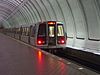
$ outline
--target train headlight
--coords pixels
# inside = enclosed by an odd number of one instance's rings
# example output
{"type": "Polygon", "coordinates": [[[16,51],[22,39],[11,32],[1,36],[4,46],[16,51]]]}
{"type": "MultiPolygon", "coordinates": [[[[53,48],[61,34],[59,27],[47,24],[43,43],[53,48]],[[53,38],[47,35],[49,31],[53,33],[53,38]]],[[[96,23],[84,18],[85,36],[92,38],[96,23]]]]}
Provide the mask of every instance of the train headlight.
{"type": "Polygon", "coordinates": [[[37,43],[40,45],[42,44],[42,41],[40,40],[39,39],[37,43]]]}
{"type": "Polygon", "coordinates": [[[45,42],[44,38],[37,38],[37,45],[41,45],[45,44],[45,42]]]}
{"type": "Polygon", "coordinates": [[[65,37],[58,37],[58,44],[65,44],[66,42],[65,41],[65,37]]]}
{"type": "Polygon", "coordinates": [[[66,42],[62,39],[61,42],[62,44],[66,42]]]}

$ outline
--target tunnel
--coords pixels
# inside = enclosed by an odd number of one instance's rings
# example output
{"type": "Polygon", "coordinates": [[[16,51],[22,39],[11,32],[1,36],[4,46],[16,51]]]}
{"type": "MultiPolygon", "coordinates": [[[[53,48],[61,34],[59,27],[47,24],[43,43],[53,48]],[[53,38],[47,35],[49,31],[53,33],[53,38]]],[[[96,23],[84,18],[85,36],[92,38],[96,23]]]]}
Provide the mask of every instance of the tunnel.
{"type": "Polygon", "coordinates": [[[81,0],[28,0],[12,0],[14,1],[6,0],[1,0],[0,3],[0,23],[6,28],[14,27],[18,27],[22,25],[26,25],[27,26],[37,22],[52,20],[57,21],[62,21],[64,24],[65,31],[67,34],[67,44],[66,46],[74,48],[76,48],[84,50],[89,50],[89,51],[98,53],[100,51],[100,32],[99,34],[100,29],[100,25],[99,20],[100,20],[99,16],[100,6],[100,1],[98,0],[89,0],[85,1],[81,0]],[[98,52],[96,52],[97,50],[98,52]]]}
{"type": "Polygon", "coordinates": [[[38,22],[51,21],[59,21],[63,22],[65,31],[66,35],[67,33],[67,37],[66,41],[67,41],[66,47],[71,48],[77,50],[81,50],[87,52],[94,53],[92,54],[100,55],[100,0],[0,0],[0,28],[15,28],[20,27],[24,25],[25,26],[29,26],[33,24],[38,22]]]}

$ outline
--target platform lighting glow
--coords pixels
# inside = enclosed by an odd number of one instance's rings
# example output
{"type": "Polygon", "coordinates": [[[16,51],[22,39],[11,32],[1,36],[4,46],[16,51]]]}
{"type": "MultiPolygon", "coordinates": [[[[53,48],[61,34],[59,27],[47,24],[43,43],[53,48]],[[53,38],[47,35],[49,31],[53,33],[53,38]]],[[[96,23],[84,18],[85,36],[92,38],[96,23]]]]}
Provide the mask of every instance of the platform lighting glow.
{"type": "Polygon", "coordinates": [[[38,52],[39,57],[41,57],[42,53],[43,52],[39,51],[38,52]]]}
{"type": "Polygon", "coordinates": [[[22,1],[24,0],[19,0],[22,1]]]}
{"type": "Polygon", "coordinates": [[[42,62],[42,53],[39,49],[38,54],[38,58],[40,65],[42,62]]]}
{"type": "Polygon", "coordinates": [[[81,70],[83,69],[85,69],[81,67],[77,69],[81,70]]]}
{"type": "Polygon", "coordinates": [[[71,62],[66,63],[69,64],[71,64],[71,62]]]}

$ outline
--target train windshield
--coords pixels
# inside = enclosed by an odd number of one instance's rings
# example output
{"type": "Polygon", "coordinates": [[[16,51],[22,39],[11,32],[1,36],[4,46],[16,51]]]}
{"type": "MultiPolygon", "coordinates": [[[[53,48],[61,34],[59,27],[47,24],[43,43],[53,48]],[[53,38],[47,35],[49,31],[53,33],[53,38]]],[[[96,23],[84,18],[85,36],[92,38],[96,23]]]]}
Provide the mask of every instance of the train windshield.
{"type": "Polygon", "coordinates": [[[54,37],[54,26],[49,26],[49,37],[54,37]]]}
{"type": "Polygon", "coordinates": [[[58,24],[57,27],[57,36],[64,36],[63,24],[62,26],[62,24],[58,24]]]}
{"type": "Polygon", "coordinates": [[[38,32],[38,36],[46,36],[46,24],[40,24],[39,27],[38,32]]]}
{"type": "Polygon", "coordinates": [[[43,23],[39,25],[38,33],[37,38],[37,45],[42,45],[46,44],[46,25],[47,24],[43,23]]]}

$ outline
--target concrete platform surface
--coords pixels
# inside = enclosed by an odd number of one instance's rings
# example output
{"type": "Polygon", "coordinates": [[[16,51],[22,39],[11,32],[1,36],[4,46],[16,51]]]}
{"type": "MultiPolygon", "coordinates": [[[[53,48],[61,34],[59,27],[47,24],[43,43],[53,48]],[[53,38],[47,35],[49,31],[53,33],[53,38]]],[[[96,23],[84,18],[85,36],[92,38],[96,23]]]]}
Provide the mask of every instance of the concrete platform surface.
{"type": "Polygon", "coordinates": [[[33,47],[28,46],[13,39],[12,39],[9,37],[2,34],[0,34],[0,75],[100,75],[100,74],[99,74],[88,69],[81,66],[68,61],[53,55],[46,52],[40,50],[33,47]]]}

